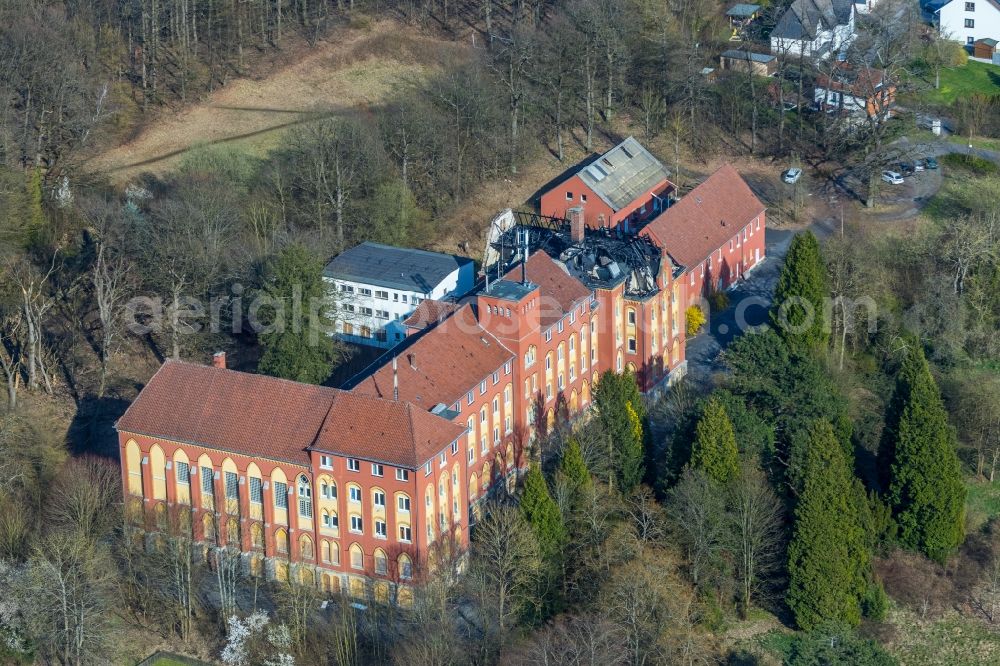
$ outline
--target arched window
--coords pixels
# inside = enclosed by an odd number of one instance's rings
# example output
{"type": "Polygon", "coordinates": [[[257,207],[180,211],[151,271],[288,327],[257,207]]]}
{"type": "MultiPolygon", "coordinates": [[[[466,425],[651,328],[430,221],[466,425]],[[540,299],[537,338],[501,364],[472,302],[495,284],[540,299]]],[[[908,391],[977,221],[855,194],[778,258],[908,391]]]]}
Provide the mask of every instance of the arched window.
{"type": "Polygon", "coordinates": [[[226,541],[229,546],[240,546],[240,529],[239,522],[235,517],[231,517],[227,520],[226,527],[226,541]]]}
{"type": "Polygon", "coordinates": [[[360,545],[355,543],[350,546],[350,564],[353,569],[364,569],[364,553],[360,545]]]}
{"type": "Polygon", "coordinates": [[[161,502],[156,505],[154,510],[155,514],[155,518],[156,528],[162,531],[167,529],[167,509],[164,503],[161,502]]]}
{"type": "Polygon", "coordinates": [[[332,554],[331,543],[326,540],[322,541],[321,550],[322,561],[325,563],[332,563],[332,554]]]}
{"type": "Polygon", "coordinates": [[[312,502],[311,487],[308,478],[304,475],[299,475],[297,484],[298,506],[299,515],[306,518],[312,518],[312,502]]]}
{"type": "Polygon", "coordinates": [[[478,480],[478,476],[476,472],[472,472],[470,476],[469,483],[469,494],[470,502],[473,502],[476,498],[478,494],[479,490],[478,480]]]}
{"type": "Polygon", "coordinates": [[[402,580],[408,580],[412,578],[413,572],[412,561],[408,555],[402,552],[397,559],[399,571],[399,575],[402,580]]]}
{"type": "Polygon", "coordinates": [[[280,527],[275,533],[275,545],[277,554],[287,555],[289,551],[288,534],[286,530],[280,527]]]}
{"type": "Polygon", "coordinates": [[[204,539],[207,542],[214,542],[216,538],[215,522],[213,516],[209,514],[205,514],[202,518],[204,539]]]}
{"type": "Polygon", "coordinates": [[[153,499],[162,500],[166,500],[166,482],[165,457],[163,452],[158,445],[154,444],[151,448],[149,457],[152,480],[152,487],[153,499]]]}
{"type": "Polygon", "coordinates": [[[525,355],[525,369],[530,367],[536,362],[537,349],[535,345],[530,345],[525,355]]]}
{"type": "Polygon", "coordinates": [[[264,545],[263,529],[260,523],[253,523],[250,528],[251,544],[252,548],[261,549],[265,546],[264,545]]]}
{"type": "Polygon", "coordinates": [[[486,461],[483,466],[481,479],[482,485],[482,489],[484,492],[488,489],[491,482],[491,465],[489,461],[486,461]]]}
{"type": "Polygon", "coordinates": [[[334,541],[331,544],[331,563],[337,565],[341,565],[341,556],[338,542],[334,541]]]}
{"type": "Polygon", "coordinates": [[[381,548],[377,548],[374,553],[375,573],[381,575],[387,575],[387,558],[385,553],[381,548]]]}
{"type": "Polygon", "coordinates": [[[190,505],[190,489],[191,485],[190,466],[189,461],[184,451],[179,449],[174,452],[173,459],[176,499],[179,504],[190,505]]]}
{"type": "Polygon", "coordinates": [[[339,521],[338,512],[324,509],[322,513],[322,520],[321,527],[330,530],[339,530],[339,521]]]}
{"type": "Polygon", "coordinates": [[[300,558],[304,560],[312,560],[314,557],[313,541],[308,535],[302,534],[299,539],[299,550],[300,558]]]}
{"type": "Polygon", "coordinates": [[[130,494],[139,497],[143,497],[142,466],[141,462],[142,458],[140,450],[137,444],[134,440],[129,440],[126,445],[126,465],[128,472],[128,490],[130,494]]]}

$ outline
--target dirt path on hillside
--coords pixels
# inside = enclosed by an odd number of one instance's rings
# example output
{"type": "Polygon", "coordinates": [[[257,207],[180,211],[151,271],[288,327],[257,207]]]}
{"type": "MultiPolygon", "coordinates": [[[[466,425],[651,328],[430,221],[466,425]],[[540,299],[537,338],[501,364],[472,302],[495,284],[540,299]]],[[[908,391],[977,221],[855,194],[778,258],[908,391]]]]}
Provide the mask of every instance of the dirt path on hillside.
{"type": "Polygon", "coordinates": [[[282,133],[290,127],[322,117],[353,111],[363,111],[418,83],[447,63],[468,57],[467,46],[430,37],[393,22],[383,21],[364,30],[346,29],[318,46],[299,61],[260,80],[244,78],[234,80],[205,99],[180,111],[162,111],[131,141],[95,156],[86,162],[89,171],[108,173],[114,181],[121,182],[141,172],[160,174],[175,166],[187,150],[200,145],[225,143],[237,145],[258,153],[267,152],[280,144],[282,133]]]}

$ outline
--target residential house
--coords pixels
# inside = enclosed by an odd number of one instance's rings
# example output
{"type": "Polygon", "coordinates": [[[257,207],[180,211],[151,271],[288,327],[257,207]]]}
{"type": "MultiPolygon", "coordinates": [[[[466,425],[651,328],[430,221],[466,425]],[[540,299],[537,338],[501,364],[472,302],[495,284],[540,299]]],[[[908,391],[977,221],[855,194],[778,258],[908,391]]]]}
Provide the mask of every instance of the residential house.
{"type": "Polygon", "coordinates": [[[421,250],[365,242],[338,255],[326,266],[323,276],[329,287],[332,301],[331,315],[335,321],[336,333],[346,341],[389,349],[404,338],[408,332],[404,321],[425,300],[455,299],[471,291],[475,282],[474,263],[471,259],[421,250]]]}
{"type": "Polygon", "coordinates": [[[825,59],[849,46],[855,38],[855,5],[853,0],[795,0],[778,20],[770,36],[771,52],[779,56],[801,56],[817,59],[825,59]]]}
{"type": "Polygon", "coordinates": [[[817,76],[814,91],[814,102],[818,109],[828,112],[837,112],[852,115],[864,115],[870,118],[876,118],[880,121],[889,118],[891,111],[891,106],[895,99],[895,85],[888,81],[883,70],[865,67],[861,68],[845,63],[837,63],[831,69],[829,74],[824,73],[817,76]]]}
{"type": "Polygon", "coordinates": [[[591,229],[622,227],[626,231],[630,231],[665,208],[674,189],[669,180],[666,168],[633,137],[629,137],[591,162],[580,164],[574,173],[541,195],[540,210],[542,215],[564,219],[568,217],[568,210],[577,206],[583,206],[586,226],[591,229]]]}
{"type": "Polygon", "coordinates": [[[1000,0],[951,0],[937,10],[939,32],[949,38],[972,47],[978,39],[1000,40],[1000,0]]]}

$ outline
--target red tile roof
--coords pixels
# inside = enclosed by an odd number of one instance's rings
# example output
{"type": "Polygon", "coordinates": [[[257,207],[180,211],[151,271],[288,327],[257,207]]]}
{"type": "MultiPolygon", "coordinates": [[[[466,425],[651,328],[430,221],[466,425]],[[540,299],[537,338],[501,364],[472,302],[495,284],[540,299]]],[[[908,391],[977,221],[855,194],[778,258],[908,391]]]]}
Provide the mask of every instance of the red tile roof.
{"type": "Polygon", "coordinates": [[[412,405],[356,395],[339,390],[246,373],[169,360],[156,372],[116,425],[118,430],[247,455],[309,465],[309,447],[334,453],[415,468],[461,435],[462,428],[412,405]]]}
{"type": "Polygon", "coordinates": [[[763,204],[731,165],[726,164],[647,225],[640,233],[648,236],[661,247],[680,265],[689,268],[701,263],[714,251],[720,248],[742,228],[766,209],[763,204]]]}
{"type": "Polygon", "coordinates": [[[404,325],[410,328],[422,330],[436,325],[459,309],[459,305],[453,302],[430,299],[424,299],[418,306],[403,322],[404,325]]]}
{"type": "MultiPolygon", "coordinates": [[[[538,286],[540,291],[540,324],[543,329],[548,328],[572,310],[578,304],[592,295],[592,291],[576,278],[570,275],[565,268],[544,252],[540,251],[529,256],[525,266],[525,274],[528,281],[538,286]]],[[[521,268],[518,264],[505,275],[506,279],[518,281],[521,275],[521,268]]]]}
{"type": "MultiPolygon", "coordinates": [[[[452,316],[431,330],[421,335],[409,338],[399,347],[396,355],[399,398],[428,410],[440,403],[450,407],[506,362],[513,359],[513,354],[480,326],[470,305],[464,305],[452,316]]],[[[380,397],[392,397],[394,392],[392,363],[388,362],[353,388],[354,392],[380,397]]]]}

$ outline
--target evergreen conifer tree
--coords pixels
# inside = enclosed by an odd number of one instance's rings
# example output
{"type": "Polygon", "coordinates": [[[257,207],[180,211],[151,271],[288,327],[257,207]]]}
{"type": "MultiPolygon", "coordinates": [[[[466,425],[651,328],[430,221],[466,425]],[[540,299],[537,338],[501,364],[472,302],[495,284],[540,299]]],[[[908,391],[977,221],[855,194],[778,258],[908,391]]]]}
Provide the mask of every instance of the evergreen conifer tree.
{"type": "Polygon", "coordinates": [[[775,291],[774,304],[771,314],[771,320],[791,348],[802,351],[828,344],[829,336],[824,319],[824,302],[828,294],[825,268],[817,240],[810,230],[796,235],[792,240],[775,291]]]}
{"type": "Polygon", "coordinates": [[[563,451],[558,473],[567,481],[574,494],[588,489],[593,485],[590,473],[582,454],[579,442],[575,437],[570,437],[563,451]]]}
{"type": "Polygon", "coordinates": [[[263,292],[274,303],[281,303],[278,316],[284,321],[271,332],[260,334],[260,341],[264,351],[258,366],[260,373],[307,383],[319,384],[328,378],[340,352],[329,332],[331,328],[327,313],[328,307],[326,289],[322,280],[322,262],[302,245],[295,244],[285,247],[268,268],[263,292]]]}
{"type": "Polygon", "coordinates": [[[829,422],[817,421],[809,428],[810,440],[803,469],[802,487],[795,510],[793,535],[788,551],[789,588],[786,599],[800,628],[809,630],[829,621],[858,625],[862,609],[861,602],[868,590],[871,573],[871,559],[854,495],[853,476],[837,438],[829,422]]]}
{"type": "Polygon", "coordinates": [[[740,473],[740,460],[733,427],[723,404],[713,396],[706,404],[701,417],[696,426],[690,462],[691,466],[704,470],[708,477],[721,484],[726,484],[740,473]]]}
{"type": "Polygon", "coordinates": [[[937,386],[920,345],[911,345],[910,356],[900,373],[900,413],[896,426],[890,473],[889,499],[898,525],[898,538],[902,544],[942,563],[964,539],[964,506],[966,493],[956,452],[955,435],[947,420],[947,415],[937,386]]]}
{"type": "Polygon", "coordinates": [[[520,499],[520,507],[525,518],[532,527],[536,535],[541,553],[545,559],[551,562],[557,559],[567,538],[566,532],[558,506],[551,496],[548,487],[539,467],[533,464],[525,476],[523,493],[520,499]]]}
{"type": "Polygon", "coordinates": [[[624,494],[628,494],[638,486],[643,479],[644,471],[644,451],[643,444],[644,438],[642,421],[637,410],[633,407],[633,403],[629,401],[625,405],[629,428],[625,438],[619,443],[618,472],[619,489],[624,494]]]}
{"type": "Polygon", "coordinates": [[[647,414],[635,378],[631,373],[618,374],[607,370],[601,377],[594,391],[594,403],[601,428],[608,438],[610,445],[611,465],[621,492],[628,493],[642,480],[644,469],[644,446],[645,442],[644,425],[647,414]]]}

